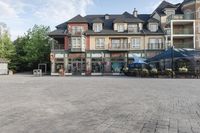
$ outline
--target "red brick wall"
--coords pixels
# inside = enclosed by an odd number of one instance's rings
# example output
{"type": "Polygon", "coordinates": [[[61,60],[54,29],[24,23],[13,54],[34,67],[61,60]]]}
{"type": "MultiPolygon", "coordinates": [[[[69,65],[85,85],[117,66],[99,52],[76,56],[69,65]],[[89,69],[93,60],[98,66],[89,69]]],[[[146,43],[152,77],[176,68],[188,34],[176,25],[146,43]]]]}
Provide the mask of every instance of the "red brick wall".
{"type": "Polygon", "coordinates": [[[68,32],[71,32],[72,30],[72,26],[82,26],[85,32],[86,31],[88,30],[88,24],[84,23],[70,23],[72,24],[68,24],[68,32]]]}
{"type": "Polygon", "coordinates": [[[90,36],[86,36],[86,50],[90,50],[90,36]]]}

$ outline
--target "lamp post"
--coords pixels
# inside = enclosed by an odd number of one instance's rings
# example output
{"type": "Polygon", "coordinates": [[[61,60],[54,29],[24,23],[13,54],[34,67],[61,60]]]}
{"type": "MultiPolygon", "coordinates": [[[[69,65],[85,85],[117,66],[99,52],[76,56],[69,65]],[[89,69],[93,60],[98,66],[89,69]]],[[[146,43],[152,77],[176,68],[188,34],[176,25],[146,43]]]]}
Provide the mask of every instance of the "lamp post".
{"type": "Polygon", "coordinates": [[[172,78],[174,78],[174,46],[172,46],[171,49],[171,66],[172,74],[172,78]]]}

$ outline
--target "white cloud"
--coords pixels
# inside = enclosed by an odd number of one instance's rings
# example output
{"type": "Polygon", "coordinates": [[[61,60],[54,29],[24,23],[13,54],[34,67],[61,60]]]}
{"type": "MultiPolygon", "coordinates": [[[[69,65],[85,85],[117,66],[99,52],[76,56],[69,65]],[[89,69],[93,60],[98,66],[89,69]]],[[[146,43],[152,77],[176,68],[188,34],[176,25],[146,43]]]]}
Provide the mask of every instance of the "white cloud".
{"type": "Polygon", "coordinates": [[[0,17],[1,19],[6,18],[13,17],[17,17],[17,15],[14,8],[8,3],[6,2],[0,1],[0,13],[1,13],[0,17]]]}
{"type": "Polygon", "coordinates": [[[59,0],[59,5],[57,0],[48,0],[50,1],[46,1],[44,5],[38,10],[34,13],[35,17],[37,17],[41,19],[42,21],[47,22],[45,21],[50,22],[48,21],[60,22],[65,21],[73,17],[78,14],[85,15],[86,15],[86,10],[87,6],[93,4],[93,0],[59,0]]]}
{"type": "Polygon", "coordinates": [[[58,24],[59,24],[73,17],[78,14],[85,15],[86,15],[86,11],[88,6],[93,4],[93,0],[50,0],[46,1],[42,0],[29,1],[25,0],[0,0],[0,22],[3,22],[7,24],[10,30],[11,36],[12,36],[12,40],[16,39],[18,36],[22,35],[30,28],[35,24],[41,24],[45,25],[50,26],[53,28],[58,24]]]}

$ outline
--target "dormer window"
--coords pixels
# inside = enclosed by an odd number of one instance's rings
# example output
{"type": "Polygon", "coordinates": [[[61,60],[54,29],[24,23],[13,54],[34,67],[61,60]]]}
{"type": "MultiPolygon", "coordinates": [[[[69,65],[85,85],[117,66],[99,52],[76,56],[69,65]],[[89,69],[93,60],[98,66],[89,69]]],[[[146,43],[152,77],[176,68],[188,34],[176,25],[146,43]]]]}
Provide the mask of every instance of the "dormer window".
{"type": "Polygon", "coordinates": [[[128,27],[128,32],[137,33],[138,31],[138,25],[136,24],[129,24],[128,27]]]}
{"type": "Polygon", "coordinates": [[[93,31],[96,32],[101,32],[103,28],[102,27],[102,23],[94,23],[93,26],[93,31]]]}
{"type": "Polygon", "coordinates": [[[124,24],[118,24],[117,27],[117,31],[120,32],[124,32],[124,27],[125,29],[124,24]]]}
{"type": "Polygon", "coordinates": [[[167,9],[166,8],[165,13],[167,16],[174,15],[175,14],[175,10],[173,9],[167,9]]]}
{"type": "Polygon", "coordinates": [[[158,24],[156,23],[149,23],[149,30],[152,32],[156,32],[158,29],[158,24]]]}

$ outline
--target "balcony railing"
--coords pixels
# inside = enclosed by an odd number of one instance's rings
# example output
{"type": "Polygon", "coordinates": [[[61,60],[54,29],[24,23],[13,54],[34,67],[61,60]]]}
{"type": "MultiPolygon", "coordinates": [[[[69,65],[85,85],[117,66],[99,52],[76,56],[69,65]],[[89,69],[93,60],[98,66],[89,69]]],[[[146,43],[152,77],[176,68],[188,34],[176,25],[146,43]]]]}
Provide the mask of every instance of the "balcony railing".
{"type": "Polygon", "coordinates": [[[164,47],[164,43],[148,43],[148,50],[158,50],[166,48],[164,47]]]}
{"type": "Polygon", "coordinates": [[[113,43],[109,44],[109,50],[129,50],[130,47],[129,43],[113,43]]]}
{"type": "Polygon", "coordinates": [[[71,52],[85,52],[85,48],[71,48],[71,52]]]}
{"type": "Polygon", "coordinates": [[[51,50],[52,51],[60,51],[65,49],[64,46],[64,44],[60,44],[54,43],[53,45],[52,43],[51,50]]]}
{"type": "Polygon", "coordinates": [[[174,28],[173,33],[174,34],[194,34],[192,26],[189,30],[189,28],[185,29],[187,28],[180,28],[178,29],[174,28]]]}
{"type": "Polygon", "coordinates": [[[170,20],[193,20],[194,18],[194,13],[190,13],[192,14],[173,14],[167,17],[167,21],[168,23],[172,21],[170,20]]]}
{"type": "Polygon", "coordinates": [[[177,48],[194,48],[194,46],[192,42],[188,43],[174,43],[173,45],[177,48]]]}
{"type": "Polygon", "coordinates": [[[79,31],[73,31],[69,32],[70,35],[75,36],[81,36],[83,33],[83,31],[79,30],[81,31],[77,30],[79,31]]]}

